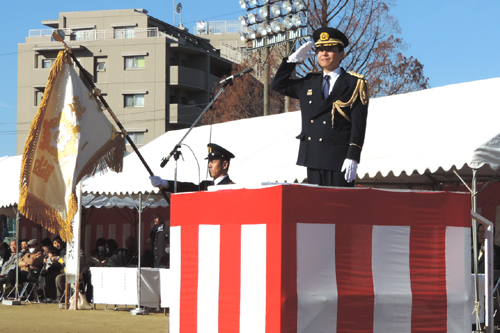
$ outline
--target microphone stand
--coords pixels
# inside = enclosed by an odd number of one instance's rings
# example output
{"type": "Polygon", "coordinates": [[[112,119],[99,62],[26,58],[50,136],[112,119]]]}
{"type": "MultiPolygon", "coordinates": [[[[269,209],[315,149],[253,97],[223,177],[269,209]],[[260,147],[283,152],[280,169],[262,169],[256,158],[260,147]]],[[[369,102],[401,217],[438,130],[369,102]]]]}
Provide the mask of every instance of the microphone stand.
{"type": "MultiPolygon", "coordinates": [[[[213,104],[222,92],[224,92],[227,85],[233,85],[233,78],[223,82],[221,87],[217,93],[198,117],[185,134],[181,139],[174,147],[168,156],[163,158],[160,165],[162,168],[167,164],[171,157],[173,157],[173,155],[176,162],[180,154],[179,150],[182,143],[192,130],[197,124],[201,119],[206,112],[213,104]]],[[[177,164],[176,166],[174,184],[174,193],[177,193],[177,164]]]]}
{"type": "Polygon", "coordinates": [[[177,150],[174,154],[174,159],[176,163],[175,164],[174,182],[174,193],[177,193],[177,178],[178,164],[178,160],[179,158],[182,154],[180,150],[177,150]]]}

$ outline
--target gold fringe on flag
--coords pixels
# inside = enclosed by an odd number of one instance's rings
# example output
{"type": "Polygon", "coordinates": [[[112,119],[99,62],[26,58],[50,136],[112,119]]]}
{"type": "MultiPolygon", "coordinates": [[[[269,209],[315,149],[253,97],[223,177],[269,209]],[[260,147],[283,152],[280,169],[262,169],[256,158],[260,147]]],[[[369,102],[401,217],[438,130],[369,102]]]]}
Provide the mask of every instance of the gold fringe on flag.
{"type": "MultiPolygon", "coordinates": [[[[109,169],[119,172],[123,169],[123,159],[125,152],[125,142],[123,136],[113,128],[107,119],[106,129],[113,129],[106,134],[102,131],[97,134],[100,140],[99,147],[95,152],[88,149],[83,161],[78,161],[79,148],[76,146],[76,161],[82,164],[77,174],[73,174],[69,181],[65,184],[69,190],[64,193],[56,193],[68,197],[62,201],[45,200],[31,191],[35,188],[40,192],[44,192],[43,183],[39,181],[37,176],[37,182],[31,187],[33,172],[39,177],[41,172],[47,171],[49,163],[45,160],[43,166],[44,170],[40,171],[40,161],[35,159],[41,156],[42,161],[45,155],[36,155],[43,141],[41,135],[47,122],[48,105],[51,97],[60,98],[55,86],[58,78],[66,64],[73,66],[71,58],[67,51],[60,51],[51,69],[43,98],[36,115],[31,125],[27,140],[24,148],[21,168],[19,209],[20,213],[30,220],[42,226],[52,233],[59,234],[64,241],[72,240],[72,220],[78,209],[78,205],[75,186],[83,177],[94,175],[97,171],[104,172],[109,169]]],[[[60,185],[63,172],[55,173],[60,185]]],[[[55,163],[61,163],[61,157],[55,157],[55,163]]],[[[63,131],[58,126],[57,131],[63,131]]]]}

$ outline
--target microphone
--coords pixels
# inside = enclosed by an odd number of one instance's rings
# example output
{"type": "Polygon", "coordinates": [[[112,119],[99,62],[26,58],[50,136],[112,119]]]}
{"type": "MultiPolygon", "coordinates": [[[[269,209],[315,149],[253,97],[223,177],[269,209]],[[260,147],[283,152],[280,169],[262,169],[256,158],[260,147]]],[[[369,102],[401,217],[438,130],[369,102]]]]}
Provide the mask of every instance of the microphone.
{"type": "Polygon", "coordinates": [[[173,150],[172,150],[168,156],[169,157],[163,157],[160,166],[162,168],[167,164],[172,156],[174,156],[177,151],[180,147],[180,145],[176,145],[173,150]]]}
{"type": "Polygon", "coordinates": [[[253,68],[251,67],[249,67],[240,72],[230,76],[220,81],[219,84],[221,84],[228,81],[232,80],[238,77],[253,71],[253,68]]]}
{"type": "Polygon", "coordinates": [[[161,161],[160,167],[163,168],[168,162],[173,155],[173,153],[169,153],[171,154],[167,157],[162,158],[162,163],[161,161]]]}

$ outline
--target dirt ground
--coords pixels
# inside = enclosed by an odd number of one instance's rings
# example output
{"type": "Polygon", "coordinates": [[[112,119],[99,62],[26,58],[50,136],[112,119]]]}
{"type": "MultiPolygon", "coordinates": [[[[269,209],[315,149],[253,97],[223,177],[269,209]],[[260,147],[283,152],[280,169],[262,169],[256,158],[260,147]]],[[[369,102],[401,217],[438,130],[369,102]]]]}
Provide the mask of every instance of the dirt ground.
{"type": "MultiPolygon", "coordinates": [[[[79,310],[77,311],[60,309],[58,304],[30,304],[14,306],[4,305],[0,304],[0,332],[5,333],[9,332],[24,333],[32,332],[71,333],[94,333],[102,331],[108,333],[121,332],[168,332],[168,314],[164,315],[163,308],[160,313],[155,311],[147,315],[131,315],[129,311],[135,307],[119,306],[118,311],[104,310],[104,305],[97,305],[96,310],[79,310]]],[[[110,306],[107,308],[111,309],[114,307],[110,306]]]]}

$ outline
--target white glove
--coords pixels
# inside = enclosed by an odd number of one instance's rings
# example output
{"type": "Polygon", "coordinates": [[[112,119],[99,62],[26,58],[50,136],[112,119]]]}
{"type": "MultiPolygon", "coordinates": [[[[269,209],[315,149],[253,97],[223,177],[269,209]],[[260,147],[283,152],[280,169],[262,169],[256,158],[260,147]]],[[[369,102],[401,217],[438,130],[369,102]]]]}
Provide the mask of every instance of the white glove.
{"type": "Polygon", "coordinates": [[[315,55],[313,54],[307,54],[310,52],[314,45],[312,41],[308,41],[308,42],[302,45],[299,49],[289,56],[287,62],[290,63],[300,63],[304,61],[313,56],[315,55]]]}
{"type": "Polygon", "coordinates": [[[157,176],[149,176],[151,183],[152,186],[160,188],[161,187],[165,188],[165,189],[169,187],[169,183],[168,180],[162,179],[161,177],[157,176]]]}
{"type": "Polygon", "coordinates": [[[345,170],[345,179],[348,183],[352,182],[356,178],[357,170],[358,163],[356,161],[349,159],[345,159],[341,170],[343,173],[345,170]]]}

